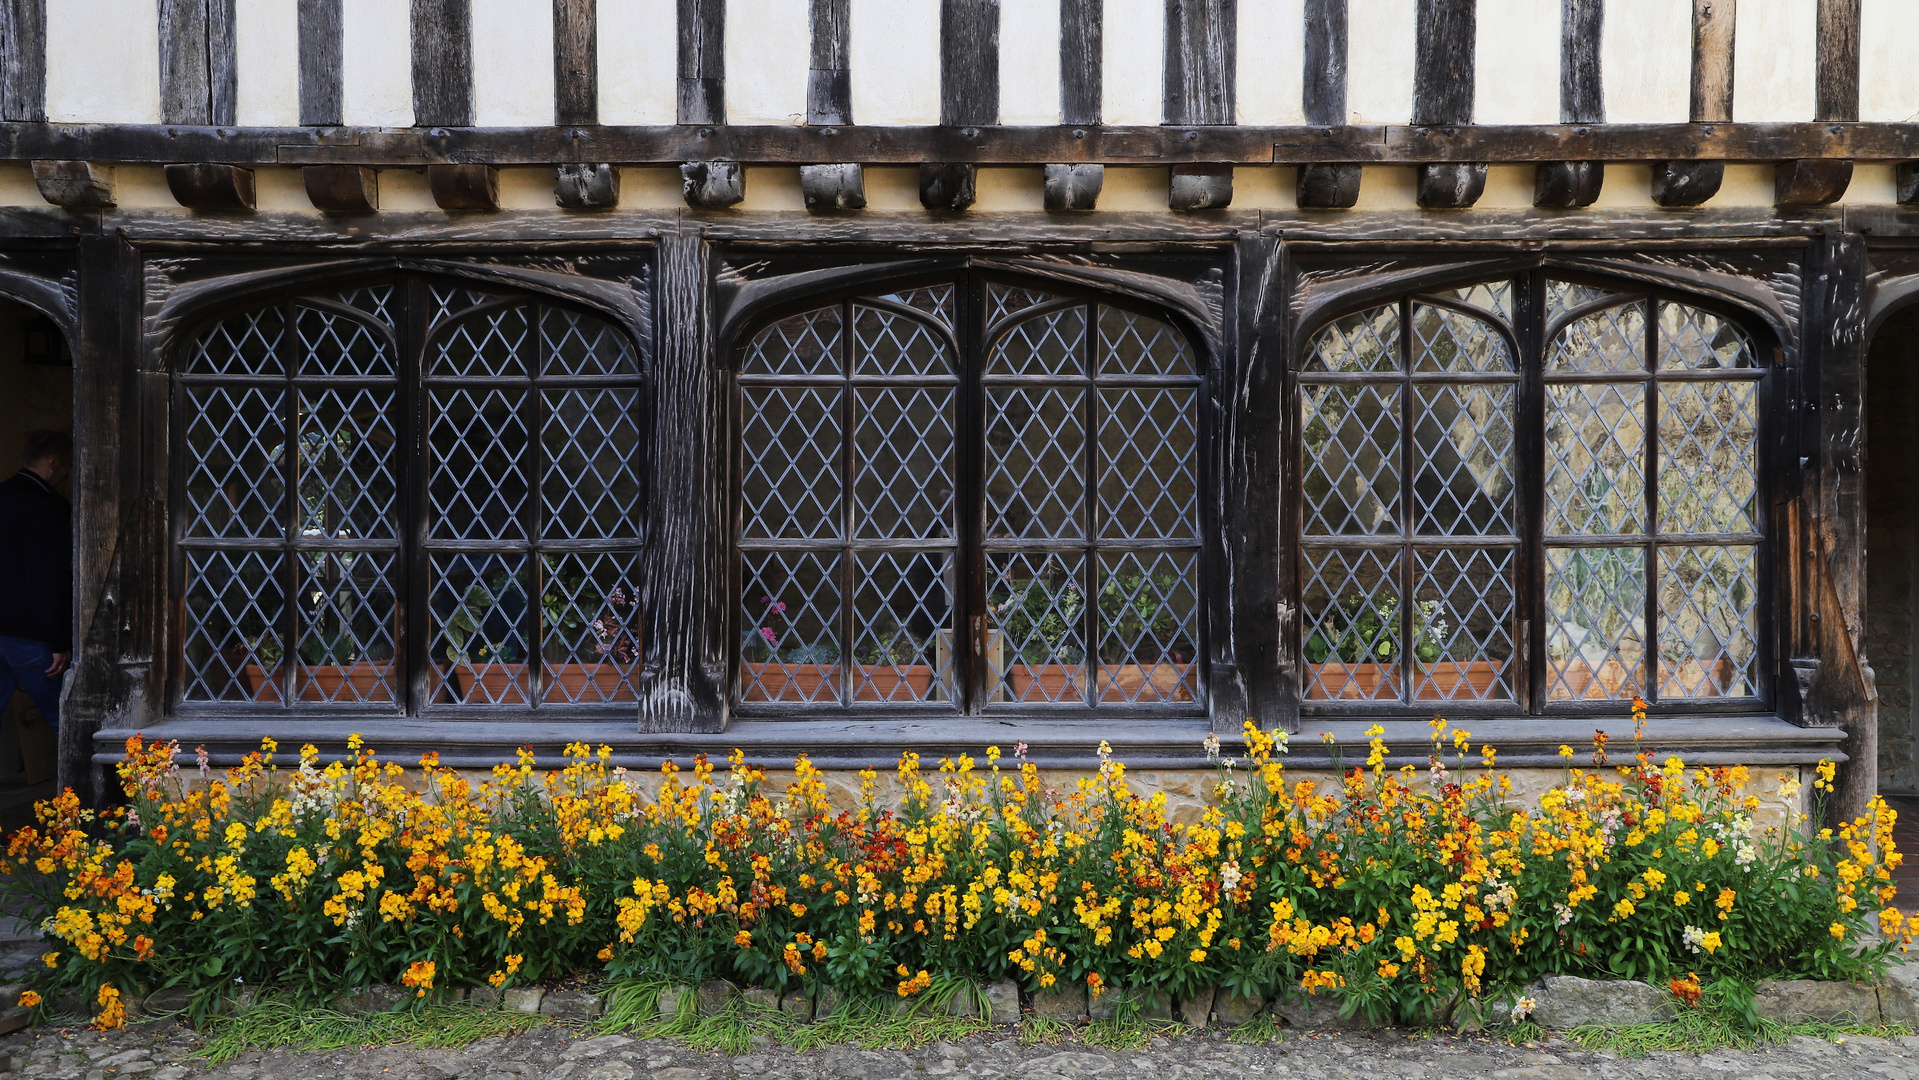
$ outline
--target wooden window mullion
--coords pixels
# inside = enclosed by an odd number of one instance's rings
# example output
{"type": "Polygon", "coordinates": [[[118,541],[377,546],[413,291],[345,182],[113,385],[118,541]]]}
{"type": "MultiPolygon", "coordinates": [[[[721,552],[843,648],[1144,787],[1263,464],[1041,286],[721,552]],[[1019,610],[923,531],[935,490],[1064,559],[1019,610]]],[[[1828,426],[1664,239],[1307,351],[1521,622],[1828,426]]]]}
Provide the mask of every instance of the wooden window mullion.
{"type": "Polygon", "coordinates": [[[840,367],[841,451],[840,563],[838,569],[840,657],[841,676],[839,691],[840,705],[849,706],[856,698],[857,659],[855,652],[858,629],[856,602],[857,575],[855,569],[856,490],[857,456],[855,427],[858,417],[853,380],[856,352],[855,304],[849,298],[841,301],[840,367]]]}
{"type": "Polygon", "coordinates": [[[1089,303],[1083,306],[1085,327],[1080,350],[1082,389],[1085,399],[1083,410],[1085,429],[1083,455],[1085,479],[1082,485],[1082,587],[1085,591],[1082,615],[1084,641],[1083,660],[1086,682],[1082,700],[1090,709],[1099,702],[1098,682],[1100,665],[1097,657],[1100,628],[1098,606],[1100,578],[1099,561],[1102,550],[1099,540],[1099,519],[1097,511],[1097,487],[1099,475],[1098,426],[1100,421],[1099,394],[1093,344],[1097,334],[1096,307],[1089,303]]]}
{"type": "Polygon", "coordinates": [[[1642,697],[1649,702],[1657,702],[1660,674],[1659,646],[1659,577],[1659,500],[1658,495],[1660,454],[1658,372],[1659,363],[1657,326],[1658,304],[1656,294],[1643,299],[1646,323],[1644,383],[1645,433],[1644,447],[1645,505],[1643,572],[1645,584],[1644,652],[1642,697]]]}
{"type": "Polygon", "coordinates": [[[287,494],[282,543],[285,610],[282,614],[286,634],[278,677],[283,708],[292,708],[297,699],[298,679],[301,588],[298,540],[303,509],[303,497],[299,482],[300,433],[301,417],[299,388],[295,378],[297,353],[290,344],[297,336],[297,306],[290,299],[282,304],[284,323],[278,347],[285,398],[285,449],[282,462],[284,490],[287,494]]]}

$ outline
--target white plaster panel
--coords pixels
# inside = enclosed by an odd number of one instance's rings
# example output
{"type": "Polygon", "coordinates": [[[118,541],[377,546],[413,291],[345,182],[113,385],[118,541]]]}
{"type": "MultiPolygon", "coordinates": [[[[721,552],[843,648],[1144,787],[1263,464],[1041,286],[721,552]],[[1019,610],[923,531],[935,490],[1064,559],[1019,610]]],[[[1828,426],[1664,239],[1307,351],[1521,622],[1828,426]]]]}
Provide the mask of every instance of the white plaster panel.
{"type": "Polygon", "coordinates": [[[1416,37],[1416,0],[1350,0],[1348,11],[1348,59],[1347,102],[1349,118],[1352,123],[1401,124],[1409,122],[1412,114],[1416,37]]]}
{"type": "Polygon", "coordinates": [[[976,183],[977,200],[973,208],[975,212],[1040,211],[1044,209],[1044,171],[1042,167],[1018,166],[982,166],[977,170],[976,183]]]}
{"type": "Polygon", "coordinates": [[[851,0],[849,16],[849,59],[853,121],[861,125],[937,125],[940,119],[940,0],[851,0]]]}
{"type": "Polygon", "coordinates": [[[869,165],[863,167],[863,180],[868,212],[881,211],[905,211],[920,212],[923,208],[919,200],[918,171],[917,166],[879,166],[869,165]]]}
{"type": "Polygon", "coordinates": [[[1297,210],[1297,167],[1288,166],[1236,167],[1233,172],[1233,207],[1243,209],[1297,210]]]}
{"type": "Polygon", "coordinates": [[[285,0],[235,0],[236,122],[243,126],[291,126],[299,124],[298,6],[285,0]]]}
{"type": "Polygon", "coordinates": [[[515,127],[552,125],[555,120],[555,77],[553,57],[553,11],[551,0],[470,0],[474,120],[477,126],[515,127]]]}
{"type": "Polygon", "coordinates": [[[1724,167],[1724,177],[1718,192],[1703,205],[1711,208],[1740,207],[1773,207],[1775,198],[1775,166],[1768,163],[1727,163],[1724,167]]]}
{"type": "Polygon", "coordinates": [[[1740,122],[1809,121],[1815,118],[1816,106],[1817,50],[1817,0],[1748,0],[1736,8],[1733,119],[1740,122]]]}
{"type": "Polygon", "coordinates": [[[1096,205],[1099,211],[1167,212],[1169,207],[1170,171],[1167,167],[1109,166],[1104,170],[1104,181],[1096,205]]]}
{"type": "Polygon", "coordinates": [[[1474,122],[1485,124],[1553,124],[1560,121],[1561,5],[1533,0],[1479,0],[1476,26],[1474,122]]]}
{"type": "Polygon", "coordinates": [[[1014,0],[1001,6],[999,74],[1000,78],[1000,123],[1010,125],[1055,125],[1060,122],[1061,24],[1059,0],[1014,0]]]}
{"type": "Polygon", "coordinates": [[[409,5],[387,0],[343,0],[342,11],[343,122],[349,125],[405,127],[413,125],[411,74],[411,34],[409,5]]]}
{"type": "Polygon", "coordinates": [[[39,191],[30,166],[26,163],[0,165],[0,205],[44,208],[48,205],[39,191]]]}
{"type": "Polygon", "coordinates": [[[265,212],[280,212],[316,215],[320,212],[314,207],[306,192],[301,170],[296,168],[254,168],[254,178],[257,210],[265,212]]]}
{"type": "Polygon", "coordinates": [[[755,166],[746,168],[743,180],[743,200],[732,208],[736,211],[799,212],[805,209],[799,166],[755,166]]]}
{"type": "Polygon", "coordinates": [[[1418,169],[1413,166],[1382,166],[1368,165],[1363,168],[1361,185],[1354,210],[1418,210],[1417,187],[1418,169]]]}
{"type": "Polygon", "coordinates": [[[1250,125],[1284,125],[1303,124],[1304,34],[1304,0],[1240,0],[1238,7],[1236,83],[1235,94],[1238,123],[1250,125]]]}
{"type": "Polygon", "coordinates": [[[1158,125],[1164,121],[1164,43],[1166,12],[1164,0],[1104,0],[1102,44],[1102,120],[1107,124],[1132,125],[1158,125]]]}
{"type": "Polygon", "coordinates": [[[1690,117],[1692,0],[1608,0],[1604,13],[1600,64],[1607,123],[1647,123],[1686,122],[1690,117]]]}
{"type": "Polygon", "coordinates": [[[600,0],[597,6],[597,25],[600,122],[611,125],[663,125],[677,122],[677,0],[600,0]]]}
{"type": "Polygon", "coordinates": [[[53,122],[158,123],[161,119],[159,80],[157,0],[56,0],[46,5],[46,105],[48,118],[53,122]]]}
{"type": "Polygon", "coordinates": [[[624,167],[620,169],[621,179],[620,207],[631,210],[685,210],[682,178],[677,167],[624,167]]]}
{"type": "Polygon", "coordinates": [[[730,123],[756,125],[806,123],[811,31],[809,0],[728,0],[725,11],[725,56],[727,118],[730,123]]]}
{"type": "Polygon", "coordinates": [[[1860,18],[1861,63],[1860,84],[1860,121],[1902,122],[1919,115],[1919,62],[1919,14],[1911,0],[1862,0],[1860,18]]]}

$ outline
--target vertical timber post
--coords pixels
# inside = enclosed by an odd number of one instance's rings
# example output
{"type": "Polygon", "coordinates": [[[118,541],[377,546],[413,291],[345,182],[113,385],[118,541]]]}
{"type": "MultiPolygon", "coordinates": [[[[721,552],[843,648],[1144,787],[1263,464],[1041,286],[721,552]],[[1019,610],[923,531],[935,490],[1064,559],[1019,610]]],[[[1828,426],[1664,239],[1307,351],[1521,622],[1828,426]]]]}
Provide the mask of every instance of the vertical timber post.
{"type": "Polygon", "coordinates": [[[1281,567],[1290,546],[1283,533],[1285,340],[1282,243],[1277,235],[1246,233],[1237,242],[1237,298],[1227,352],[1218,365],[1213,399],[1219,403],[1214,441],[1217,469],[1215,531],[1222,536],[1213,586],[1214,664],[1209,686],[1214,733],[1225,736],[1236,732],[1249,717],[1263,729],[1297,730],[1297,707],[1286,708],[1287,650],[1283,600],[1289,596],[1290,575],[1281,567]]]}

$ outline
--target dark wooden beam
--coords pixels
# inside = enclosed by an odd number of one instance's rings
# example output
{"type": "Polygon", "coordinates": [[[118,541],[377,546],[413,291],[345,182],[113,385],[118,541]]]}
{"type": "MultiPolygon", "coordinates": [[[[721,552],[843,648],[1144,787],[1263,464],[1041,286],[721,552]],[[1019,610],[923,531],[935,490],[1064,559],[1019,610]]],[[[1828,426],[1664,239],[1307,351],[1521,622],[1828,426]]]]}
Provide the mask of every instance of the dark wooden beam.
{"type": "Polygon", "coordinates": [[[941,124],[960,126],[996,125],[999,114],[999,0],[941,0],[941,124]]]}
{"type": "Polygon", "coordinates": [[[1534,205],[1542,208],[1559,209],[1583,208],[1592,205],[1599,196],[1604,180],[1604,163],[1593,161],[1562,161],[1542,163],[1536,167],[1534,205]]]}
{"type": "Polygon", "coordinates": [[[722,160],[688,162],[681,166],[683,197],[690,206],[703,209],[723,209],[737,204],[744,199],[744,171],[739,162],[722,160]]]}
{"type": "Polygon", "coordinates": [[[415,124],[422,127],[463,127],[473,124],[473,101],[470,0],[411,0],[412,68],[415,124]]]}
{"type": "Polygon", "coordinates": [[[1355,164],[1308,164],[1300,167],[1296,187],[1296,198],[1301,209],[1349,209],[1356,204],[1362,180],[1363,167],[1355,164]]]}
{"type": "Polygon", "coordinates": [[[1823,206],[1836,202],[1845,194],[1853,174],[1853,162],[1842,160],[1803,160],[1778,163],[1775,167],[1775,203],[1782,206],[1823,206]]]}
{"type": "Polygon", "coordinates": [[[866,208],[867,202],[863,180],[863,168],[858,164],[825,164],[801,166],[800,173],[803,201],[807,211],[815,213],[838,213],[866,208]]]}
{"type": "Polygon", "coordinates": [[[1348,51],[1348,17],[1347,0],[1304,0],[1304,73],[1303,96],[1304,117],[1309,124],[1324,126],[1340,126],[1347,122],[1346,98],[1348,51]]]}
{"type": "Polygon", "coordinates": [[[1233,195],[1233,167],[1217,165],[1176,165],[1170,170],[1169,209],[1184,211],[1220,209],[1230,206],[1233,195]]]}
{"type": "Polygon", "coordinates": [[[1418,175],[1416,197],[1418,205],[1427,209],[1458,209],[1469,208],[1483,195],[1488,168],[1484,163],[1440,163],[1421,166],[1418,175]]]}
{"type": "Polygon", "coordinates": [[[298,13],[299,87],[300,120],[303,125],[323,126],[338,125],[343,122],[343,0],[299,0],[298,13]]]}
{"type": "Polygon", "coordinates": [[[1476,0],[1418,0],[1416,12],[1417,23],[1412,120],[1417,125],[1444,125],[1467,124],[1472,120],[1475,92],[1476,0]]]}
{"type": "Polygon", "coordinates": [[[1095,209],[1103,184],[1105,166],[1096,164],[1088,165],[1055,164],[1044,167],[1043,204],[1048,211],[1087,211],[1095,209]]]}
{"type": "Polygon", "coordinates": [[[1724,163],[1717,161],[1670,161],[1653,163],[1650,195],[1657,205],[1668,208],[1681,208],[1699,206],[1717,193],[1723,181],[1724,163]]]}
{"type": "Polygon", "coordinates": [[[1103,0],[1060,0],[1061,20],[1061,121],[1067,125],[1099,125],[1103,114],[1103,0]]]}
{"type": "Polygon", "coordinates": [[[233,125],[236,90],[234,0],[158,0],[161,114],[165,123],[228,126],[233,125]]]}
{"type": "Polygon", "coordinates": [[[218,163],[181,163],[165,165],[164,174],[171,194],[180,205],[196,211],[252,211],[255,207],[255,185],[253,169],[218,163]]]}
{"type": "MultiPolygon", "coordinates": [[[[1590,124],[1604,122],[1604,103],[1601,59],[1605,0],[1562,0],[1560,118],[1563,123],[1590,124]]],[[[1535,171],[1535,205],[1544,208],[1565,209],[1589,206],[1597,199],[1604,180],[1604,163],[1594,161],[1542,162],[1535,171]]]]}
{"type": "Polygon", "coordinates": [[[553,0],[554,31],[555,123],[563,125],[596,124],[598,120],[597,0],[553,0]]]}
{"type": "Polygon", "coordinates": [[[1165,123],[1187,125],[1218,125],[1235,123],[1237,0],[1168,0],[1166,7],[1165,57],[1163,67],[1163,107],[1165,123]]]}
{"type": "Polygon", "coordinates": [[[1895,167],[1895,200],[1900,205],[1910,205],[1919,204],[1919,162],[1902,162],[1895,167]]]}
{"type": "Polygon", "coordinates": [[[1826,121],[1856,121],[1859,117],[1860,91],[1860,0],[1818,0],[1817,61],[1815,119],[1826,121]]]}
{"type": "Polygon", "coordinates": [[[113,171],[111,167],[85,161],[34,161],[32,166],[38,191],[50,203],[71,210],[88,210],[109,208],[115,205],[113,171]]]}
{"type": "Polygon", "coordinates": [[[920,165],[919,188],[921,204],[929,210],[963,211],[972,206],[976,199],[976,166],[969,164],[925,162],[920,165]]]}
{"type": "Polygon", "coordinates": [[[0,120],[17,121],[40,121],[45,119],[45,0],[0,0],[0,120]]]}
{"type": "Polygon", "coordinates": [[[724,0],[678,0],[677,49],[678,81],[677,118],[681,124],[721,124],[725,123],[724,0]]]}
{"type": "Polygon", "coordinates": [[[1694,0],[1690,110],[1690,118],[1696,122],[1730,122],[1733,118],[1733,104],[1736,0],[1694,0]]]}
{"type": "Polygon", "coordinates": [[[494,211],[499,209],[498,190],[498,169],[489,165],[469,164],[441,164],[428,167],[428,181],[436,204],[446,211],[494,211]]]}
{"type": "Polygon", "coordinates": [[[316,208],[327,214],[338,216],[350,216],[374,213],[379,209],[378,176],[376,171],[367,167],[346,165],[342,166],[309,166],[302,169],[303,184],[309,199],[316,208]]]}
{"type": "Polygon", "coordinates": [[[808,123],[819,125],[851,125],[854,121],[851,106],[850,77],[850,0],[811,0],[810,17],[811,55],[808,79],[808,123]]]}
{"type": "Polygon", "coordinates": [[[618,167],[604,163],[559,165],[556,171],[555,202],[559,206],[571,209],[609,209],[619,206],[621,173],[618,167]]]}

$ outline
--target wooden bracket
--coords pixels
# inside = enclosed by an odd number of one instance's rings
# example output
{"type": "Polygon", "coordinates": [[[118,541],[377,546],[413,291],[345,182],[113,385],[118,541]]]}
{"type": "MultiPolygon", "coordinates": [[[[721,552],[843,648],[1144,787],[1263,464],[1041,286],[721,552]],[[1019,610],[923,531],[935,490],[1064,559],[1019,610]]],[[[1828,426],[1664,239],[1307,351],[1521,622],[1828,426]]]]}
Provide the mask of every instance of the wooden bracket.
{"type": "Polygon", "coordinates": [[[681,167],[684,200],[691,206],[702,209],[726,209],[744,200],[744,170],[738,161],[716,161],[685,162],[681,167]]]}
{"type": "Polygon", "coordinates": [[[499,209],[497,167],[482,163],[461,163],[457,164],[438,164],[427,166],[429,185],[436,204],[446,211],[495,211],[499,209]]]}
{"type": "Polygon", "coordinates": [[[1717,161],[1660,161],[1652,165],[1651,197],[1658,206],[1669,208],[1685,208],[1701,205],[1719,191],[1724,175],[1724,163],[1717,161]]]}
{"type": "Polygon", "coordinates": [[[1360,191],[1363,170],[1360,164],[1310,164],[1299,167],[1297,184],[1297,203],[1301,209],[1349,209],[1355,205],[1360,191]]]}
{"type": "Polygon", "coordinates": [[[254,174],[251,169],[232,165],[212,163],[179,163],[165,165],[164,173],[170,191],[175,200],[183,206],[196,211],[253,211],[256,203],[254,174]]]}
{"type": "Polygon", "coordinates": [[[1584,208],[1592,205],[1598,198],[1603,184],[1605,167],[1602,161],[1558,161],[1540,163],[1536,168],[1534,205],[1541,208],[1562,209],[1584,208]]]}
{"type": "Polygon", "coordinates": [[[826,214],[865,209],[867,202],[864,186],[862,165],[857,164],[817,164],[802,166],[800,170],[801,188],[805,207],[809,212],[826,214]]]}
{"type": "Polygon", "coordinates": [[[1483,194],[1489,165],[1482,163],[1431,163],[1419,166],[1417,184],[1417,204],[1424,209],[1463,209],[1472,207],[1483,194]]]}
{"type": "Polygon", "coordinates": [[[1233,198],[1233,167],[1229,165],[1206,164],[1202,165],[1176,165],[1172,167],[1169,188],[1169,206],[1172,210],[1185,211],[1228,208],[1233,198]]]}
{"type": "Polygon", "coordinates": [[[1099,164],[1049,164],[1045,166],[1043,194],[1045,210],[1054,211],[1089,211],[1094,209],[1103,186],[1104,166],[1099,164]]]}
{"type": "Polygon", "coordinates": [[[618,207],[620,195],[620,171],[616,166],[605,163],[562,164],[557,167],[555,191],[555,204],[570,209],[605,209],[618,207]]]}
{"type": "Polygon", "coordinates": [[[111,166],[80,160],[37,160],[32,162],[34,177],[40,193],[48,202],[69,210],[105,209],[115,206],[113,171],[111,166]]]}
{"type": "Polygon", "coordinates": [[[353,165],[306,166],[302,170],[303,182],[308,198],[316,208],[329,215],[342,216],[362,215],[377,212],[379,205],[378,173],[370,168],[353,165]]]}
{"type": "Polygon", "coordinates": [[[976,199],[976,166],[970,164],[923,162],[920,166],[919,183],[921,204],[929,210],[963,211],[972,206],[976,199]]]}
{"type": "Polygon", "coordinates": [[[1919,162],[1902,162],[1895,166],[1895,201],[1900,205],[1910,206],[1919,203],[1919,162]]]}
{"type": "Polygon", "coordinates": [[[1850,160],[1799,159],[1777,163],[1775,167],[1775,204],[1782,206],[1825,206],[1837,201],[1845,194],[1853,174],[1853,164],[1850,160]]]}

